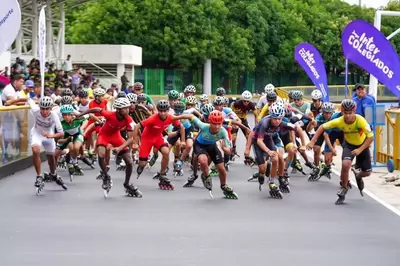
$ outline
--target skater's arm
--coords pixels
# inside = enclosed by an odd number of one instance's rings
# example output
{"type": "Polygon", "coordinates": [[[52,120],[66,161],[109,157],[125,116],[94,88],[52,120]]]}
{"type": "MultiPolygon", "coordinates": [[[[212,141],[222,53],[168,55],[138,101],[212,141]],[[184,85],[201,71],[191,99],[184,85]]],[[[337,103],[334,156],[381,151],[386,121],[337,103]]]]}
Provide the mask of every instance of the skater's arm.
{"type": "Polygon", "coordinates": [[[118,153],[123,150],[127,147],[129,147],[133,142],[133,133],[132,131],[128,131],[127,133],[128,137],[128,139],[120,146],[114,149],[115,152],[118,153]]]}
{"type": "Polygon", "coordinates": [[[323,128],[322,126],[318,128],[314,136],[311,140],[307,145],[309,148],[313,148],[313,145],[314,147],[316,141],[317,141],[319,137],[324,131],[325,130],[324,127],[323,128]]]}
{"type": "Polygon", "coordinates": [[[185,141],[186,134],[185,133],[185,128],[181,123],[180,128],[180,137],[181,143],[185,143],[186,139],[185,141]]]}
{"type": "Polygon", "coordinates": [[[138,124],[134,127],[133,134],[132,139],[133,137],[133,144],[136,144],[137,145],[139,141],[140,134],[140,130],[142,126],[140,122],[139,124],[138,124]]]}
{"type": "Polygon", "coordinates": [[[330,139],[329,135],[325,132],[324,133],[324,138],[326,145],[328,145],[329,148],[331,152],[334,152],[335,150],[330,140],[330,139]]]}
{"type": "Polygon", "coordinates": [[[173,121],[185,119],[192,120],[194,120],[192,119],[196,117],[192,114],[182,114],[177,116],[173,115],[172,114],[172,119],[173,121]]]}
{"type": "Polygon", "coordinates": [[[85,111],[76,115],[77,119],[78,118],[87,114],[95,113],[99,113],[103,111],[103,109],[99,107],[94,107],[96,108],[92,108],[85,111]]]}
{"type": "Polygon", "coordinates": [[[301,128],[297,127],[296,126],[296,131],[299,136],[301,141],[301,145],[304,146],[306,146],[306,134],[301,128]]]}
{"type": "Polygon", "coordinates": [[[231,120],[231,123],[234,125],[236,125],[246,132],[246,134],[248,134],[252,131],[250,129],[242,124],[241,121],[231,120]]]}

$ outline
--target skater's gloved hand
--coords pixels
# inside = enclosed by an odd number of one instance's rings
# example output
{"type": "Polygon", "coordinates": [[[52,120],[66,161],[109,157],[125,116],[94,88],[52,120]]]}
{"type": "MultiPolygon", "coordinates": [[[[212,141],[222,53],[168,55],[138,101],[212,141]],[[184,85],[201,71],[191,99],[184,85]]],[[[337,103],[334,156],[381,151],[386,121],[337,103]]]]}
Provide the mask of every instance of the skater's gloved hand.
{"type": "Polygon", "coordinates": [[[360,149],[354,149],[351,153],[353,154],[351,155],[358,156],[362,151],[360,149]]]}
{"type": "Polygon", "coordinates": [[[51,134],[50,133],[43,130],[42,133],[43,137],[48,138],[52,137],[51,136],[51,134]]]}
{"type": "Polygon", "coordinates": [[[133,143],[132,146],[132,151],[135,152],[137,151],[139,147],[137,143],[133,143]]]}
{"type": "Polygon", "coordinates": [[[305,146],[301,146],[297,149],[301,152],[303,152],[307,149],[306,148],[305,146]]]}
{"type": "Polygon", "coordinates": [[[117,148],[113,148],[113,153],[118,154],[122,151],[122,148],[120,147],[115,147],[117,148]]]}
{"type": "Polygon", "coordinates": [[[268,153],[268,155],[272,158],[276,157],[277,155],[278,157],[278,153],[275,151],[273,151],[269,150],[268,153]]]}
{"type": "Polygon", "coordinates": [[[181,147],[183,150],[186,146],[186,143],[184,142],[181,143],[181,147]]]}
{"type": "Polygon", "coordinates": [[[334,149],[331,151],[333,156],[337,156],[337,153],[335,149],[334,149]]]}
{"type": "Polygon", "coordinates": [[[306,145],[306,147],[308,150],[312,150],[315,144],[311,141],[306,145]]]}

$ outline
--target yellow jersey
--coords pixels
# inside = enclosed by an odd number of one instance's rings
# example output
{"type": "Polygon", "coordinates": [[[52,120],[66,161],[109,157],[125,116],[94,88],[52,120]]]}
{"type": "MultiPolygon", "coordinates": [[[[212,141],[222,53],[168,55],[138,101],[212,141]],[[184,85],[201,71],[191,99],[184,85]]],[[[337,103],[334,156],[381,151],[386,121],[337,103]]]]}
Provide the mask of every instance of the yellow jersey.
{"type": "Polygon", "coordinates": [[[343,131],[345,141],[350,144],[355,146],[359,146],[363,144],[366,138],[373,137],[373,133],[368,123],[365,118],[357,114],[355,121],[351,124],[346,124],[343,116],[332,120],[323,124],[324,131],[335,128],[343,131]]]}
{"type": "Polygon", "coordinates": [[[263,107],[258,116],[258,121],[261,121],[261,119],[268,115],[269,115],[269,107],[267,102],[263,107]]]}

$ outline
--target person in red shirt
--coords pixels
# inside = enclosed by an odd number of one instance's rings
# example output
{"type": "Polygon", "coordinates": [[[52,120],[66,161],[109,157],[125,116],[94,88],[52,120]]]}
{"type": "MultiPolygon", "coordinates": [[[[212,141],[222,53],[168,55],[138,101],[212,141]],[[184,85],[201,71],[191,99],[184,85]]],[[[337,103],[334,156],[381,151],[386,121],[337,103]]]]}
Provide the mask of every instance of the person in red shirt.
{"type": "MultiPolygon", "coordinates": [[[[90,127],[93,123],[97,122],[101,122],[101,117],[102,119],[103,115],[99,113],[95,113],[95,116],[91,117],[88,122],[87,126],[88,130],[86,131],[84,135],[85,147],[86,150],[89,150],[90,146],[93,146],[92,136],[93,132],[99,133],[101,127],[100,123],[94,127],[90,127]]],[[[103,99],[104,94],[105,96],[105,92],[102,88],[97,88],[93,90],[93,94],[95,98],[89,104],[89,109],[97,108],[101,108],[102,109],[107,110],[107,105],[108,101],[105,99],[103,99]]],[[[109,162],[109,157],[108,160],[109,162]]]]}
{"type": "Polygon", "coordinates": [[[142,197],[142,193],[138,189],[138,187],[129,183],[133,168],[133,164],[130,150],[130,146],[133,141],[133,129],[135,125],[132,118],[129,115],[129,108],[131,104],[127,98],[117,98],[114,103],[114,108],[117,111],[108,111],[98,107],[90,109],[80,114],[80,116],[90,113],[96,113],[101,115],[105,118],[105,122],[101,128],[97,138],[96,147],[98,154],[98,160],[102,173],[103,182],[102,186],[106,198],[112,186],[111,176],[108,173],[107,165],[105,161],[105,156],[107,152],[111,148],[115,154],[122,157],[126,165],[125,174],[126,172],[124,187],[128,196],[138,197],[142,197]],[[121,136],[120,131],[124,128],[128,133],[128,139],[126,140],[121,136]]]}
{"type": "Polygon", "coordinates": [[[156,105],[158,112],[136,125],[133,134],[133,143],[132,147],[134,151],[138,149],[139,135],[142,128],[143,132],[141,135],[141,144],[139,152],[139,164],[137,171],[139,177],[147,163],[149,155],[153,147],[160,151],[162,155],[161,168],[159,178],[160,180],[159,185],[160,189],[174,190],[175,189],[166,175],[166,170],[168,165],[170,152],[168,143],[163,139],[163,131],[170,125],[181,126],[182,131],[181,136],[184,136],[184,129],[178,120],[191,118],[191,116],[186,114],[186,115],[175,116],[169,113],[170,106],[168,100],[160,100],[156,105]]]}

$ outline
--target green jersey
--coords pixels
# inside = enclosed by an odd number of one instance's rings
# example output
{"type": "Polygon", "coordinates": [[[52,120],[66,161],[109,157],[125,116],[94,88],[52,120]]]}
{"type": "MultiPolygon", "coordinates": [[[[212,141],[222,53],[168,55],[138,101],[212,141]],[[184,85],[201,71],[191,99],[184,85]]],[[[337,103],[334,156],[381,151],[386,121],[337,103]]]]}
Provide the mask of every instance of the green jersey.
{"type": "Polygon", "coordinates": [[[63,120],[61,122],[64,132],[64,138],[77,135],[82,135],[82,128],[81,130],[82,123],[86,120],[83,118],[79,118],[81,119],[77,119],[73,120],[71,124],[68,123],[63,120]]]}

